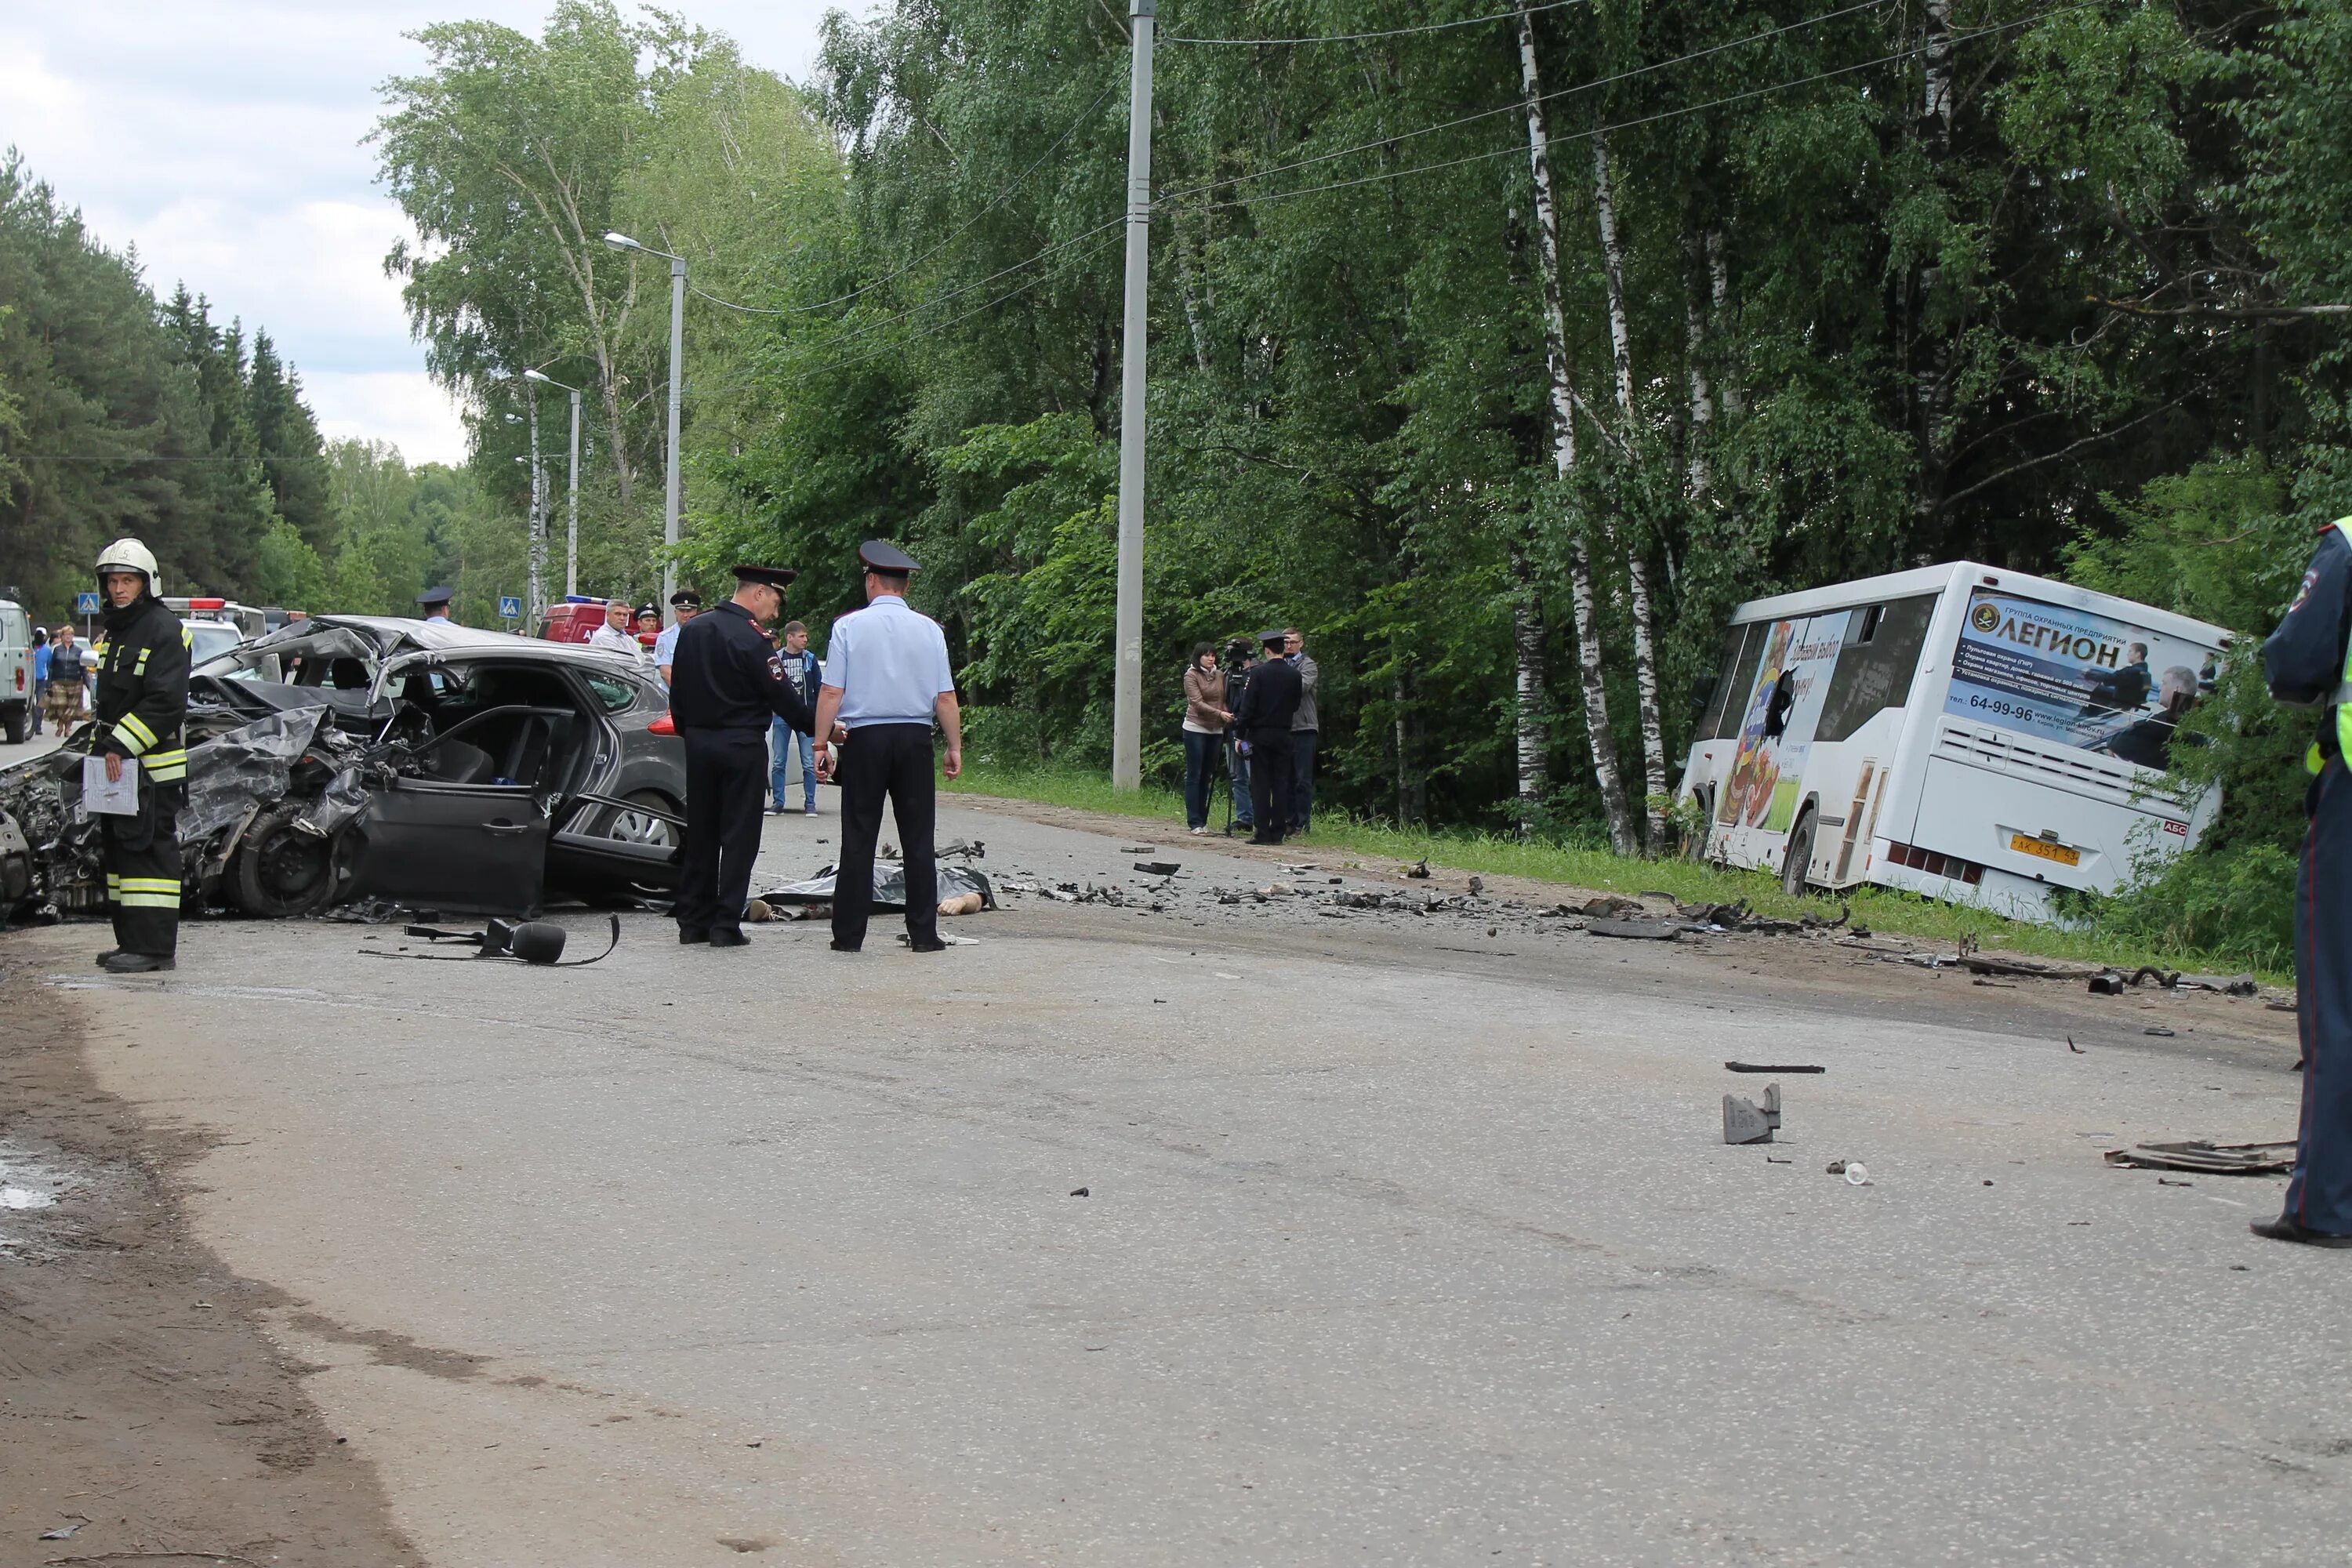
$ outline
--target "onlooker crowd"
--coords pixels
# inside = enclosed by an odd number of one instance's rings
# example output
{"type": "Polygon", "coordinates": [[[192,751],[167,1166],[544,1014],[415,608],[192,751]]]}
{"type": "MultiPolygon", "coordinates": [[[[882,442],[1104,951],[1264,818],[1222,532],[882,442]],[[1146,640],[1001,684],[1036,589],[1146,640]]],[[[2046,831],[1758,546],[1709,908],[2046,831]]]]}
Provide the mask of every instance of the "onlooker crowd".
{"type": "Polygon", "coordinates": [[[1311,825],[1314,771],[1320,726],[1316,700],[1320,673],[1297,627],[1290,626],[1263,634],[1258,644],[1244,637],[1224,644],[1222,662],[1214,644],[1194,644],[1183,672],[1184,800],[1188,829],[1196,836],[1209,835],[1209,805],[1220,761],[1223,763],[1232,804],[1231,827],[1265,842],[1307,832],[1311,825]],[[1284,744],[1255,745],[1236,720],[1252,680],[1268,660],[1282,662],[1297,679],[1297,705],[1284,721],[1284,744]],[[1253,771],[1271,765],[1283,769],[1282,789],[1264,791],[1267,801],[1280,800],[1282,821],[1259,828],[1253,771]]]}

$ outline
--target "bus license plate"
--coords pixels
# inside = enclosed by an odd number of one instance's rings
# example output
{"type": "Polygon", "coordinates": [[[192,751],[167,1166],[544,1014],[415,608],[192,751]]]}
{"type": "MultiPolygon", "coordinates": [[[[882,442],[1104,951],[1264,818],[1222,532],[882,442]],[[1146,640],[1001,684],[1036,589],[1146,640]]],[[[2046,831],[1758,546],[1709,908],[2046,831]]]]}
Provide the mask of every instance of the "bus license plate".
{"type": "Polygon", "coordinates": [[[2080,852],[2075,848],[2016,833],[2010,841],[2012,850],[2072,867],[2080,866],[2080,852]]]}

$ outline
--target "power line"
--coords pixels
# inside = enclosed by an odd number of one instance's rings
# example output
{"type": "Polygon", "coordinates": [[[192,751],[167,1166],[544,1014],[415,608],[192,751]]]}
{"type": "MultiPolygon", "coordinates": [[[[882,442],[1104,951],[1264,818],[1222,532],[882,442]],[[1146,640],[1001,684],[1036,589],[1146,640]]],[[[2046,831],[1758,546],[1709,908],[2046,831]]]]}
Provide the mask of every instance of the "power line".
{"type": "Polygon", "coordinates": [[[934,295],[906,310],[826,340],[828,346],[847,342],[919,314],[942,302],[971,292],[1008,275],[1024,269],[1051,256],[1077,245],[1108,229],[1121,226],[1126,221],[1123,216],[1105,222],[975,281],[934,295]]]}
{"type": "MultiPolygon", "coordinates": [[[[1123,235],[1102,241],[1071,260],[1066,267],[1040,273],[990,300],[926,330],[845,359],[825,361],[807,368],[803,374],[814,374],[854,367],[906,348],[940,333],[989,310],[1105,253],[1123,242],[1123,235]]],[[[1124,226],[1124,217],[1117,225],[1124,226]]]]}
{"type": "MultiPolygon", "coordinates": [[[[1524,99],[1507,105],[1299,159],[1288,163],[1210,179],[1160,195],[1160,201],[1171,201],[1244,180],[1259,179],[1364,152],[1386,148],[1406,141],[1500,116],[1524,113],[1527,106],[1524,99]]],[[[1678,65],[1838,19],[1861,11],[1883,8],[1895,0],[1860,0],[1841,9],[1541,95],[1537,101],[1546,103],[1572,97],[1678,65]]]]}
{"type": "MultiPolygon", "coordinates": [[[[1283,38],[1204,38],[1168,37],[1159,40],[1165,43],[1212,46],[1294,46],[1374,40],[1441,32],[1497,21],[1517,19],[1519,11],[1386,30],[1343,35],[1283,38]]],[[[1585,4],[1589,0],[1548,0],[1544,3],[1525,7],[1529,15],[1557,9],[1570,5],[1585,4]]]]}
{"type": "MultiPolygon", "coordinates": [[[[1702,111],[1914,58],[1925,52],[1924,44],[1874,58],[1754,89],[1703,102],[1549,138],[1547,149],[1702,111]]],[[[1525,145],[1517,145],[1339,181],[1208,204],[1208,211],[1244,207],[1519,154],[1526,151],[1525,145]]],[[[1948,43],[1953,46],[2035,24],[2055,16],[2096,6],[2103,0],[2080,0],[2011,22],[1949,37],[1948,43]]]]}
{"type": "Polygon", "coordinates": [[[1058,137],[978,213],[927,251],[901,268],[836,298],[811,305],[790,307],[781,310],[761,313],[790,314],[809,313],[844,304],[916,270],[961,237],[1009,199],[1107,100],[1118,85],[1116,79],[1066,126],[1058,137]]]}

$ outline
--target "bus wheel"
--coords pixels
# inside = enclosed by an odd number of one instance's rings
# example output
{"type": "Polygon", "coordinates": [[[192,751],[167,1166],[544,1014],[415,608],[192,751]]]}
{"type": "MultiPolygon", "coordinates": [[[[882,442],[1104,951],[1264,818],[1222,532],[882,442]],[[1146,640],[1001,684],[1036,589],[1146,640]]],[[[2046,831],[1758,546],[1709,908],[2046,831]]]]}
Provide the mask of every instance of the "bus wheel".
{"type": "Polygon", "coordinates": [[[1781,890],[1790,896],[1801,896],[1807,890],[1809,868],[1812,858],[1817,819],[1815,812],[1808,806],[1790,834],[1786,845],[1780,876],[1781,890]]]}

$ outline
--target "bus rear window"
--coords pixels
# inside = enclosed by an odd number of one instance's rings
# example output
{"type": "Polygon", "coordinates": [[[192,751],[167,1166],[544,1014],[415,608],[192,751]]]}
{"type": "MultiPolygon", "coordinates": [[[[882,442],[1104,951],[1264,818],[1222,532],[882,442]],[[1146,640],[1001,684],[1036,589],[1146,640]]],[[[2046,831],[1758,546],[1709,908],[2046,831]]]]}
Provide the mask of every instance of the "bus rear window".
{"type": "Polygon", "coordinates": [[[1731,700],[1734,691],[1744,697],[1753,684],[1769,628],[1769,622],[1731,626],[1726,635],[1718,680],[1698,731],[1700,738],[1720,739],[1737,735],[1745,714],[1741,704],[1731,700]]]}

